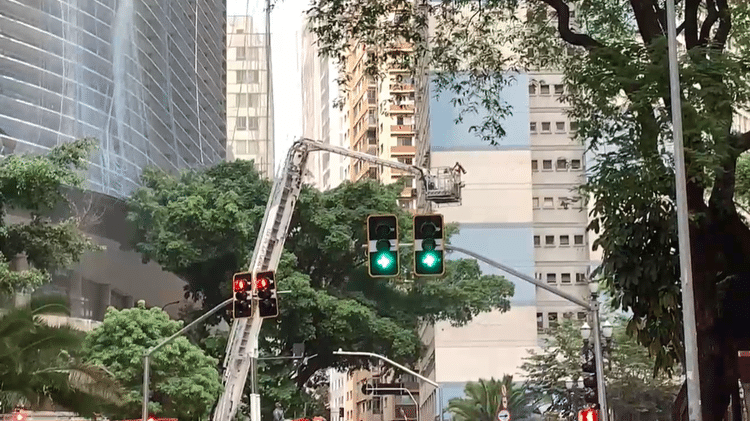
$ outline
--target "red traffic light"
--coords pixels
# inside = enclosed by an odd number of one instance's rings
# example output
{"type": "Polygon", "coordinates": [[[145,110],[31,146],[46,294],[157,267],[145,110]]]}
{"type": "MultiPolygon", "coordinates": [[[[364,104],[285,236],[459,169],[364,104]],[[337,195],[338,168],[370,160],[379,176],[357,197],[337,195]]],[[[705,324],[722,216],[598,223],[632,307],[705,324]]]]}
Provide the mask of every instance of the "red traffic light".
{"type": "Polygon", "coordinates": [[[260,272],[256,274],[255,283],[255,287],[256,291],[267,291],[275,289],[274,271],[268,271],[266,272],[260,272]]]}
{"type": "Polygon", "coordinates": [[[260,278],[256,279],[256,289],[259,290],[264,290],[268,288],[270,284],[267,278],[260,278]]]}
{"type": "Polygon", "coordinates": [[[578,421],[598,421],[598,410],[597,410],[593,408],[589,408],[579,411],[578,416],[578,421]]]}
{"type": "Polygon", "coordinates": [[[242,292],[247,291],[250,287],[250,282],[252,278],[252,274],[248,272],[238,273],[234,274],[233,279],[233,292],[242,292]]]}
{"type": "Polygon", "coordinates": [[[147,421],[156,421],[156,418],[152,416],[148,417],[147,421]]]}

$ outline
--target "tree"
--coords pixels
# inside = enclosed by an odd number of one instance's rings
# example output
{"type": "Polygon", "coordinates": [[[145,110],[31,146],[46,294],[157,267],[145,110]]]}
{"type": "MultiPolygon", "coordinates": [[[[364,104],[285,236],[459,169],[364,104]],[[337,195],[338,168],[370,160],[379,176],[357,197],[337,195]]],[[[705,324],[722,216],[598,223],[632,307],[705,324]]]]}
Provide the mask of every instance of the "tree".
{"type": "Polygon", "coordinates": [[[468,382],[465,387],[465,397],[450,399],[447,409],[456,421],[496,421],[498,412],[502,409],[502,386],[506,387],[508,402],[507,410],[510,412],[512,419],[521,420],[528,418],[537,408],[537,401],[529,396],[523,386],[514,385],[511,375],[505,375],[502,380],[491,379],[487,380],[481,379],[476,382],[468,382]]]}
{"type": "Polygon", "coordinates": [[[0,223],[0,252],[3,258],[0,264],[0,295],[7,295],[16,291],[31,290],[49,280],[49,270],[66,267],[78,261],[84,252],[100,249],[79,231],[76,217],[54,222],[50,217],[53,211],[68,203],[66,193],[68,189],[80,187],[84,181],[80,172],[86,169],[87,160],[95,145],[95,140],[87,138],[58,146],[45,155],[10,155],[0,159],[0,213],[3,217],[0,223]],[[22,271],[11,271],[9,263],[19,255],[25,255],[32,268],[22,271]],[[12,210],[28,213],[30,220],[26,222],[10,223],[4,217],[12,210]]]}
{"type": "MultiPolygon", "coordinates": [[[[401,0],[351,1],[315,0],[308,13],[323,54],[339,57],[359,41],[367,46],[372,74],[377,72],[387,60],[420,74],[425,67],[433,72],[435,93],[448,93],[460,111],[458,120],[475,113],[482,118],[469,129],[489,142],[501,142],[504,119],[513,109],[502,97],[502,88],[516,79],[514,71],[551,68],[564,71],[568,93],[562,97],[578,125],[576,137],[598,154],[582,193],[591,199],[591,229],[600,234],[594,245],[603,249],[603,261],[596,273],[606,283],[615,306],[633,313],[629,332],[654,353],[657,368],[669,368],[676,360],[684,364],[684,353],[678,261],[670,101],[665,33],[667,25],[663,0],[609,0],[597,1],[561,0],[466,2],[419,2],[416,8],[401,0]],[[400,43],[414,43],[414,54],[406,54],[400,43]],[[387,15],[398,8],[398,20],[387,15]]],[[[703,417],[708,421],[721,419],[732,395],[734,417],[740,416],[736,350],[750,347],[750,331],[743,325],[750,311],[743,303],[750,299],[750,272],[746,264],[750,251],[750,232],[734,204],[737,158],[750,148],[750,132],[737,132],[731,127],[735,109],[747,109],[750,102],[750,3],[736,0],[687,0],[680,3],[679,26],[685,51],[680,54],[688,201],[696,313],[703,417]]]]}
{"type": "MultiPolygon", "coordinates": [[[[403,241],[410,241],[411,216],[397,206],[397,198],[402,189],[400,184],[386,186],[371,181],[345,184],[326,193],[305,187],[299,198],[277,274],[278,289],[293,291],[281,296],[279,322],[264,322],[261,338],[261,356],[291,355],[293,343],[305,342],[309,355],[319,354],[300,369],[295,379],[299,388],[319,370],[332,366],[363,366],[367,363],[355,358],[342,358],[332,354],[336,349],[365,350],[384,354],[410,364],[418,359],[421,343],[416,330],[420,321],[449,320],[457,324],[466,323],[479,312],[508,309],[514,286],[503,277],[482,274],[475,260],[448,261],[446,277],[410,279],[408,253],[402,253],[404,274],[394,279],[371,279],[364,264],[365,222],[368,214],[391,213],[398,215],[403,241]]],[[[187,281],[187,294],[203,300],[204,307],[211,307],[229,296],[232,273],[246,270],[264,213],[269,190],[268,182],[260,178],[252,163],[237,161],[175,177],[153,170],[143,172],[143,186],[130,199],[130,219],[137,227],[136,249],[147,259],[153,259],[165,269],[187,281]]],[[[291,374],[288,360],[265,364],[267,374],[277,378],[291,374]]]]}
{"type": "MultiPolygon", "coordinates": [[[[178,331],[184,324],[180,321],[174,321],[160,308],[145,308],[145,301],[139,301],[135,308],[119,310],[112,307],[108,309],[102,324],[86,336],[81,350],[87,362],[107,367],[127,390],[121,405],[110,410],[116,417],[135,418],[140,416],[142,401],[143,357],[144,352],[178,331]]],[[[208,415],[221,390],[217,359],[207,356],[198,346],[191,344],[186,337],[179,337],[151,355],[151,367],[150,390],[154,391],[149,406],[150,414],[178,418],[182,420],[201,420],[208,415]]]]}
{"type": "MultiPolygon", "coordinates": [[[[677,392],[678,384],[675,379],[663,372],[654,372],[654,359],[645,348],[639,345],[635,339],[626,333],[627,320],[618,316],[615,321],[611,348],[607,355],[605,369],[608,402],[610,407],[618,417],[630,414],[643,414],[643,420],[665,420],[670,418],[669,407],[677,392]]],[[[567,319],[552,329],[540,353],[532,351],[522,366],[527,378],[526,387],[532,395],[549,404],[547,411],[558,413],[567,419],[575,419],[576,414],[583,404],[582,391],[577,385],[570,389],[566,383],[571,382],[577,384],[582,375],[582,342],[580,330],[580,323],[567,319]]]]}
{"type": "Polygon", "coordinates": [[[44,299],[34,298],[28,305],[5,310],[0,320],[0,410],[7,414],[15,405],[25,405],[34,410],[47,410],[60,407],[88,416],[101,409],[103,403],[117,402],[121,397],[122,389],[109,373],[100,366],[84,363],[76,354],[83,340],[83,333],[68,327],[52,327],[39,316],[43,314],[55,314],[68,315],[68,308],[58,299],[44,299]]]}

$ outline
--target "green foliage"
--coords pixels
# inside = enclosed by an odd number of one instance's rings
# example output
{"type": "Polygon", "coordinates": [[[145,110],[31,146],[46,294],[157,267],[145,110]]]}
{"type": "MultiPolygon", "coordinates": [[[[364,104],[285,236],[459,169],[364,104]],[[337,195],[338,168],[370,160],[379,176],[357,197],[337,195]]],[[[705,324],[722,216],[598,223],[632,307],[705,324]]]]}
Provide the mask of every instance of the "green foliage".
{"type": "MultiPolygon", "coordinates": [[[[170,320],[166,312],[158,308],[145,309],[145,302],[140,301],[137,307],[124,310],[108,309],[102,324],[86,336],[82,349],[83,354],[88,362],[107,367],[127,390],[121,405],[110,410],[114,416],[124,418],[139,418],[142,402],[143,355],[146,350],[156,345],[182,328],[183,322],[170,320]]],[[[151,355],[151,368],[150,389],[154,392],[149,404],[149,411],[157,416],[178,418],[184,420],[201,420],[208,415],[221,390],[221,383],[217,369],[218,361],[208,356],[197,346],[192,344],[184,337],[178,337],[151,355]]]]}
{"type": "MultiPolygon", "coordinates": [[[[627,334],[626,329],[627,320],[618,316],[614,324],[613,342],[607,358],[609,363],[605,365],[605,374],[609,406],[619,418],[637,413],[649,420],[665,420],[670,418],[670,407],[679,386],[677,380],[663,373],[654,373],[654,359],[646,348],[640,346],[636,339],[627,334]]],[[[566,319],[550,332],[540,353],[532,351],[522,366],[527,378],[526,387],[531,393],[550,405],[546,410],[557,413],[566,419],[574,419],[578,410],[583,404],[582,390],[577,386],[569,390],[566,382],[580,379],[582,375],[581,360],[583,345],[580,330],[580,322],[566,319]]]]}
{"type": "Polygon", "coordinates": [[[52,210],[68,202],[65,193],[67,188],[81,186],[83,181],[82,171],[86,169],[86,162],[96,143],[93,139],[88,138],[58,146],[45,155],[11,155],[0,159],[0,216],[4,217],[0,225],[0,252],[3,258],[0,262],[0,295],[7,295],[17,290],[32,289],[49,280],[49,271],[58,268],[67,267],[78,261],[84,252],[100,249],[78,230],[78,222],[75,217],[59,222],[52,221],[49,216],[52,210]],[[10,270],[9,262],[20,254],[25,254],[32,268],[26,271],[16,272],[10,270]],[[10,210],[30,213],[30,221],[26,223],[8,223],[5,218],[10,210]]]}
{"type": "Polygon", "coordinates": [[[511,413],[511,419],[518,420],[527,419],[537,408],[539,402],[528,394],[524,387],[513,383],[512,376],[506,374],[501,381],[493,378],[489,380],[481,379],[477,382],[468,382],[465,387],[465,397],[451,399],[448,404],[447,409],[456,421],[496,421],[498,412],[502,409],[502,385],[506,387],[508,402],[507,410],[511,413]]]}
{"type": "Polygon", "coordinates": [[[68,310],[61,300],[34,299],[28,306],[7,309],[0,318],[0,410],[7,414],[16,405],[27,405],[34,410],[46,409],[52,403],[85,416],[101,410],[103,404],[116,402],[120,399],[122,391],[119,385],[108,372],[100,366],[83,362],[75,355],[83,340],[83,334],[68,327],[51,327],[39,315],[67,315],[68,310]]]}
{"type": "MultiPolygon", "coordinates": [[[[277,273],[278,289],[292,291],[280,297],[280,316],[276,322],[264,322],[261,338],[261,356],[291,355],[293,343],[305,342],[308,355],[319,354],[297,370],[295,382],[301,388],[319,369],[334,366],[358,367],[366,364],[359,359],[335,357],[331,353],[338,349],[365,350],[388,355],[402,362],[413,363],[419,356],[421,344],[416,330],[420,321],[448,320],[457,325],[465,324],[480,312],[508,309],[514,285],[501,276],[482,274],[475,260],[448,261],[445,277],[411,279],[411,253],[401,253],[402,274],[392,279],[373,279],[366,273],[366,217],[371,214],[396,214],[399,219],[401,241],[412,242],[411,215],[398,207],[397,198],[402,189],[400,184],[385,186],[371,181],[345,184],[324,193],[305,187],[299,197],[277,273]]],[[[232,273],[247,270],[268,197],[269,183],[261,179],[251,163],[239,161],[219,165],[204,172],[186,173],[177,178],[153,171],[143,173],[143,187],[130,198],[130,218],[137,226],[136,250],[187,281],[188,294],[205,299],[202,304],[208,309],[229,297],[232,273]]],[[[283,388],[291,371],[289,361],[283,361],[264,363],[263,368],[269,377],[265,383],[282,389],[275,392],[285,408],[296,409],[283,388]]],[[[449,227],[449,233],[456,233],[456,227],[449,227]]]]}

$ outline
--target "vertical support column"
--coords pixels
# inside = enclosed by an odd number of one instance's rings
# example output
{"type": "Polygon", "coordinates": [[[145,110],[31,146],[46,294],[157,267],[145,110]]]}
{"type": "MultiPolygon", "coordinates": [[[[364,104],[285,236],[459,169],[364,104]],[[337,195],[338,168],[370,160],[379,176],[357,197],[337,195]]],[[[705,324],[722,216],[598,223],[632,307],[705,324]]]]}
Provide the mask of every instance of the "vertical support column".
{"type": "Polygon", "coordinates": [[[146,421],[148,418],[149,385],[150,367],[150,359],[148,353],[143,356],[144,371],[143,382],[143,390],[142,413],[142,421],[146,421]]]}
{"type": "Polygon", "coordinates": [[[591,305],[593,332],[596,371],[598,395],[598,399],[600,407],[600,421],[608,421],[609,416],[606,398],[606,384],[604,376],[603,361],[603,356],[601,340],[601,328],[599,318],[599,305],[595,294],[592,294],[591,305]]]}
{"type": "Polygon", "coordinates": [[[99,297],[97,309],[95,316],[96,320],[103,320],[105,314],[107,309],[111,303],[111,285],[107,284],[97,284],[98,287],[99,297]]]}
{"type": "Polygon", "coordinates": [[[84,318],[84,309],[82,281],[82,275],[77,271],[71,271],[68,277],[68,298],[70,305],[71,316],[77,318],[84,318]]]}

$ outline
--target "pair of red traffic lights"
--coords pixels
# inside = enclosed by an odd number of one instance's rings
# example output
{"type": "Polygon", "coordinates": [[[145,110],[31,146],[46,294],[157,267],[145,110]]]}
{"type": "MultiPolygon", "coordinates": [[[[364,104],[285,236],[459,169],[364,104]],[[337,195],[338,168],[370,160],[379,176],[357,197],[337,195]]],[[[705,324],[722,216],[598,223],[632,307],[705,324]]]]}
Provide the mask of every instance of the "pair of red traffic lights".
{"type": "Polygon", "coordinates": [[[258,272],[253,278],[253,272],[245,272],[233,274],[233,314],[234,318],[244,318],[252,316],[253,306],[253,297],[257,295],[258,303],[258,310],[260,318],[268,318],[277,317],[279,313],[278,306],[278,297],[274,271],[258,272]]]}

